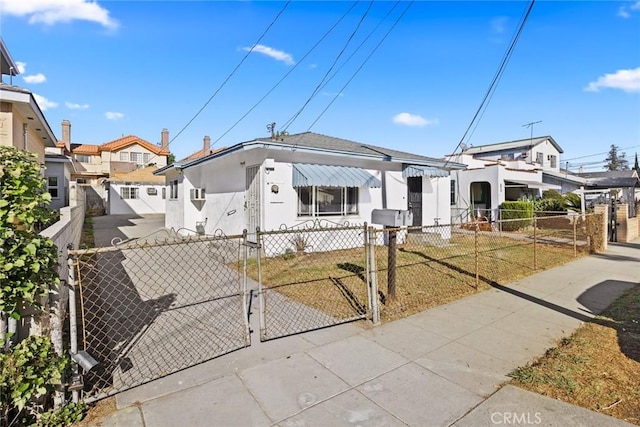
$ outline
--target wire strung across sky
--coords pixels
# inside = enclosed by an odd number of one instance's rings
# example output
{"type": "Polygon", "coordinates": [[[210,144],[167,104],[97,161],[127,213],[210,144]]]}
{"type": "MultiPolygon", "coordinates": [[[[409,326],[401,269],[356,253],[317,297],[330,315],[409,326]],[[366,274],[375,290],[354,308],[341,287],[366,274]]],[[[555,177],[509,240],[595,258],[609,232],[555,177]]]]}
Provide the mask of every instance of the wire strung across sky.
{"type": "MultiPolygon", "coordinates": [[[[469,132],[481,115],[483,111],[488,105],[488,103],[506,67],[527,21],[536,0],[532,0],[512,40],[510,45],[505,54],[480,104],[467,128],[459,142],[453,151],[452,154],[456,153],[458,149],[464,142],[469,132]]],[[[448,165],[450,157],[448,158],[444,166],[448,165]]]]}
{"type": "MultiPolygon", "coordinates": [[[[241,66],[252,52],[254,48],[258,45],[270,30],[290,4],[291,0],[288,0],[257,40],[252,46],[251,49],[248,49],[245,55],[215,91],[204,104],[184,126],[180,130],[176,135],[171,138],[167,145],[169,145],[179,137],[195,120],[205,109],[217,95],[220,91],[228,82],[241,66]]],[[[156,158],[156,155],[152,156],[156,158]]]]}
{"type": "MultiPolygon", "coordinates": [[[[325,108],[316,118],[311,124],[306,131],[310,131],[311,129],[319,120],[326,112],[345,89],[357,75],[361,71],[364,66],[378,49],[387,38],[392,31],[408,11],[414,2],[412,0],[400,15],[396,19],[392,25],[386,33],[374,48],[343,86],[334,96],[333,98],[325,108]]],[[[391,10],[395,9],[395,4],[394,6],[391,10]]],[[[359,47],[363,45],[361,44],[359,47]]]]}
{"type": "Polygon", "coordinates": [[[297,119],[307,106],[312,99],[317,95],[321,87],[326,80],[333,69],[357,33],[375,1],[372,0],[363,14],[360,20],[329,68],[324,75],[321,80],[299,110],[288,120],[285,123],[280,129],[281,132],[285,132],[297,119]]]}
{"type": "Polygon", "coordinates": [[[232,130],[256,108],[292,73],[315,49],[342,21],[353,9],[358,3],[356,0],[351,6],[315,44],[305,53],[275,85],[270,89],[246,112],[229,128],[211,144],[214,145],[218,142],[232,130]]]}

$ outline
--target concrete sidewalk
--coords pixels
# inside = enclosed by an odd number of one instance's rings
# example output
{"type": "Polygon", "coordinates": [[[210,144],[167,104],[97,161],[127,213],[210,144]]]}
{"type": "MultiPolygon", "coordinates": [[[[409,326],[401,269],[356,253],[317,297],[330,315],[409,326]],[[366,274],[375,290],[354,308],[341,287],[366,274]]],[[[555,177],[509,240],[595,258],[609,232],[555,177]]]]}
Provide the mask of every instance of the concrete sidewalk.
{"type": "Polygon", "coordinates": [[[355,324],[348,324],[262,343],[258,339],[259,328],[254,327],[252,346],[117,395],[118,410],[103,421],[104,426],[337,426],[365,425],[370,426],[474,426],[478,425],[613,426],[630,425],[622,421],[510,386],[500,388],[511,371],[543,353],[607,306],[624,292],[637,284],[640,278],[640,239],[632,244],[610,245],[608,250],[485,292],[390,323],[364,330],[355,324]]]}

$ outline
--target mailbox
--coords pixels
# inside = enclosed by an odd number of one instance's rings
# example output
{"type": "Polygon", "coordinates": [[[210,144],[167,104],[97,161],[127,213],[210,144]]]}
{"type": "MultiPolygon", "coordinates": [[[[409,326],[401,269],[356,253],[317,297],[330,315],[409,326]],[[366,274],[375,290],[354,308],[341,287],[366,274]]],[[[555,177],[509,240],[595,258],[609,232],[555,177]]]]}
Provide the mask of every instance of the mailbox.
{"type": "Polygon", "coordinates": [[[408,210],[384,209],[374,209],[372,212],[372,216],[371,223],[392,227],[411,226],[413,222],[413,216],[412,211],[408,210]]]}

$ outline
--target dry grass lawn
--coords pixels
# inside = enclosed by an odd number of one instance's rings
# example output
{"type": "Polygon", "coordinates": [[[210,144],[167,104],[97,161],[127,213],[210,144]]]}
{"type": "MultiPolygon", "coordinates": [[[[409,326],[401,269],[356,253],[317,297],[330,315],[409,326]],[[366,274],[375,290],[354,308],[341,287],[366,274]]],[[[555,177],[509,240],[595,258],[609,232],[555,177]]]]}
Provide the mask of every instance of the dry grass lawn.
{"type": "MultiPolygon", "coordinates": [[[[430,236],[426,235],[411,239],[411,243],[398,244],[396,261],[396,290],[395,299],[388,296],[388,247],[382,245],[375,248],[376,266],[382,319],[388,321],[408,316],[434,306],[440,305],[489,288],[491,283],[505,284],[541,270],[561,265],[575,259],[573,244],[536,243],[534,252],[534,243],[524,235],[516,238],[500,237],[494,233],[479,234],[477,243],[478,253],[476,258],[476,242],[473,233],[454,234],[447,242],[434,242],[430,236]]],[[[365,249],[361,247],[326,252],[294,253],[274,257],[262,258],[262,281],[266,289],[267,304],[269,292],[276,291],[304,304],[322,311],[338,319],[348,319],[362,312],[367,305],[365,249]]],[[[257,269],[255,261],[248,265],[248,275],[257,280],[257,269]]],[[[578,246],[578,256],[587,255],[586,246],[578,246]]]]}
{"type": "Polygon", "coordinates": [[[518,368],[510,374],[513,378],[512,383],[528,390],[580,406],[640,425],[640,286],[637,286],[616,301],[593,322],[583,326],[570,337],[561,341],[557,347],[548,350],[545,355],[530,365],[518,368]]]}

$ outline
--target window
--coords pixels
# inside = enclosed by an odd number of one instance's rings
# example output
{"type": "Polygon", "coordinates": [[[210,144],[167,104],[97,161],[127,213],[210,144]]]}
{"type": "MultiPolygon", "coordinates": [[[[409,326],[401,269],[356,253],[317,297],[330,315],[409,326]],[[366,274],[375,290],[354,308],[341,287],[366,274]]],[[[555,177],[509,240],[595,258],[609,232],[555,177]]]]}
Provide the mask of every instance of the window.
{"type": "Polygon", "coordinates": [[[84,178],[77,178],[76,182],[78,183],[76,184],[86,184],[87,182],[88,181],[84,178]]]}
{"type": "Polygon", "coordinates": [[[541,165],[543,164],[543,153],[539,152],[537,152],[536,155],[536,163],[537,163],[541,165]]]}
{"type": "Polygon", "coordinates": [[[135,187],[123,187],[122,186],[120,196],[121,194],[121,199],[138,199],[139,197],[139,188],[135,187]]]}
{"type": "Polygon", "coordinates": [[[163,187],[162,190],[162,199],[166,199],[166,187],[163,187]]]}
{"type": "Polygon", "coordinates": [[[556,168],[557,166],[557,156],[555,155],[551,155],[550,158],[550,167],[552,168],[556,168]]]}
{"type": "Polygon", "coordinates": [[[127,152],[120,152],[120,161],[128,161],[129,157],[129,153],[127,152]]]}
{"type": "Polygon", "coordinates": [[[138,164],[142,163],[143,159],[142,153],[135,152],[131,152],[130,155],[130,161],[138,164]]]}
{"type": "Polygon", "coordinates": [[[144,164],[148,164],[150,161],[150,153],[143,153],[143,160],[144,164]]]}
{"type": "Polygon", "coordinates": [[[298,207],[297,212],[298,216],[317,216],[340,215],[358,215],[358,187],[300,187],[298,190],[298,207]]]}
{"type": "Polygon", "coordinates": [[[176,180],[174,180],[170,182],[170,193],[169,197],[171,200],[175,200],[178,199],[178,181],[176,180]]]}
{"type": "Polygon", "coordinates": [[[47,189],[53,199],[55,199],[59,198],[58,180],[58,176],[51,176],[47,177],[47,189]]]}
{"type": "Polygon", "coordinates": [[[153,196],[157,195],[157,189],[154,187],[147,187],[146,191],[148,195],[153,195],[153,196]]]}
{"type": "Polygon", "coordinates": [[[91,156],[87,155],[76,154],[75,157],[75,158],[78,162],[85,163],[91,163],[91,156]]]}
{"type": "Polygon", "coordinates": [[[456,180],[453,180],[452,178],[450,185],[450,205],[456,205],[456,180]]]}

